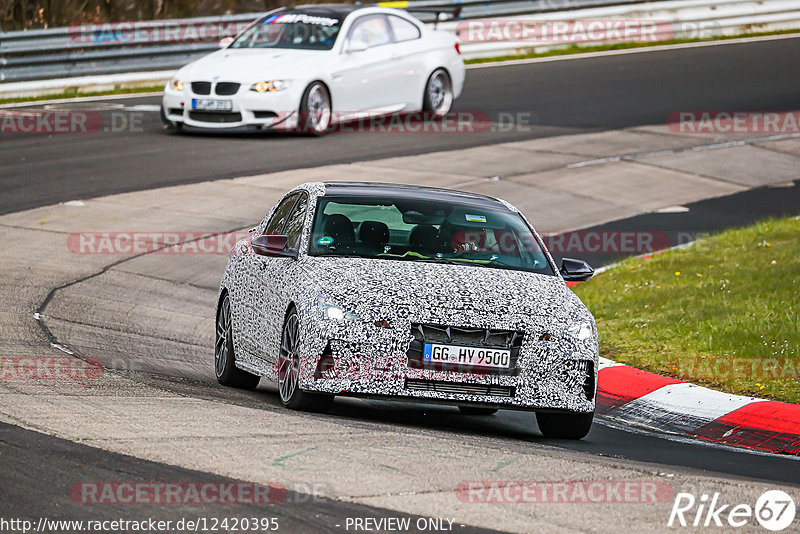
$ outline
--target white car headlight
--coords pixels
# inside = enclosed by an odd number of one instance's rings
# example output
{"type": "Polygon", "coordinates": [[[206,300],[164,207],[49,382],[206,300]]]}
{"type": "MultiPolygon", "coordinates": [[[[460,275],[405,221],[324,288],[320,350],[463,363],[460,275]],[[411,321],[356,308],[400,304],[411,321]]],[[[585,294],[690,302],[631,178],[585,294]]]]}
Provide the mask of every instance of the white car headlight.
{"type": "Polygon", "coordinates": [[[169,83],[169,87],[174,91],[183,91],[183,84],[182,80],[175,78],[177,79],[172,79],[169,83]]]}
{"type": "Polygon", "coordinates": [[[340,306],[335,305],[329,302],[327,298],[324,294],[320,293],[318,295],[318,309],[323,312],[325,318],[337,322],[361,320],[359,316],[346,310],[340,306]]]}
{"type": "Polygon", "coordinates": [[[272,92],[277,92],[282,91],[288,88],[291,84],[291,80],[273,80],[269,81],[260,81],[256,83],[251,86],[251,90],[259,93],[272,92]]]}
{"type": "Polygon", "coordinates": [[[590,322],[582,322],[570,325],[567,330],[568,334],[573,337],[577,339],[582,341],[590,338],[593,334],[594,330],[590,322]]]}

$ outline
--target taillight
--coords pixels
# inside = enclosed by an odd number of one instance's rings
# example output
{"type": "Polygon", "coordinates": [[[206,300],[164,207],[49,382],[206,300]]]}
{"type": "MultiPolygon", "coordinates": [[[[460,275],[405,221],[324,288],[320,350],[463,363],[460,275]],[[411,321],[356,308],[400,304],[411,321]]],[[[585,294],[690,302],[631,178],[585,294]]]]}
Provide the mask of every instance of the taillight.
{"type": "Polygon", "coordinates": [[[461,55],[460,46],[458,42],[456,42],[455,45],[455,49],[458,54],[461,55]]]}

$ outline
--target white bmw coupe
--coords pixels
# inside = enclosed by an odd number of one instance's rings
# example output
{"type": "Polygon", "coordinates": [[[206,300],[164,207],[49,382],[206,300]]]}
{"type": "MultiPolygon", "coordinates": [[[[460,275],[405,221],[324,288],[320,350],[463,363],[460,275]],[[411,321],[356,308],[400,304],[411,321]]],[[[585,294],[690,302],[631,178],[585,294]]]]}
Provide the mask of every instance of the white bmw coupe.
{"type": "Polygon", "coordinates": [[[232,40],[223,40],[221,49],[178,70],[165,88],[161,112],[162,120],[170,127],[228,128],[250,126],[266,129],[298,130],[319,135],[338,123],[401,112],[422,112],[436,116],[445,115],[461,92],[465,77],[465,67],[454,35],[429,28],[403,10],[370,6],[327,4],[317,4],[273,11],[256,21],[232,40]]]}

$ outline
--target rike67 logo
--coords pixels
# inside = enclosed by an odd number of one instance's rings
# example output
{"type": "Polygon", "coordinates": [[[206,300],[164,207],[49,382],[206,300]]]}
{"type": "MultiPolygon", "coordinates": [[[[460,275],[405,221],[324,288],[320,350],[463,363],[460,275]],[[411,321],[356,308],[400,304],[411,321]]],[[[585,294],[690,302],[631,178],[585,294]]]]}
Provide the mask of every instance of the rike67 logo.
{"type": "Polygon", "coordinates": [[[792,497],[782,490],[768,490],[756,500],[755,506],[746,503],[732,504],[723,504],[720,500],[720,493],[715,493],[710,496],[704,492],[698,500],[692,493],[681,492],[676,495],[668,522],[668,526],[693,527],[712,527],[735,528],[757,524],[770,531],[781,531],[791,526],[795,518],[796,506],[792,497]]]}

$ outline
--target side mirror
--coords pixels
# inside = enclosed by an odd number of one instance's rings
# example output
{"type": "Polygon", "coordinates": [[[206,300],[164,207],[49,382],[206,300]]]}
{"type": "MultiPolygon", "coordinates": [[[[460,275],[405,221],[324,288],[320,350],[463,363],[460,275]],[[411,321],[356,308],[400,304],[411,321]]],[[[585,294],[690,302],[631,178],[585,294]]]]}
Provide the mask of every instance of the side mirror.
{"type": "Polygon", "coordinates": [[[228,36],[223,38],[219,41],[219,47],[222,48],[226,48],[234,41],[234,37],[228,36]]]}
{"type": "Polygon", "coordinates": [[[296,257],[296,252],[287,250],[286,249],[288,238],[286,235],[257,235],[252,238],[251,245],[253,250],[257,255],[275,257],[275,256],[296,257]]]}
{"type": "Polygon", "coordinates": [[[586,261],[568,258],[563,258],[561,264],[560,273],[563,279],[568,282],[576,282],[585,281],[591,278],[594,273],[594,269],[589,266],[586,261]]]}
{"type": "Polygon", "coordinates": [[[368,48],[366,43],[360,40],[352,40],[348,41],[347,52],[349,53],[360,52],[365,50],[368,48]]]}

